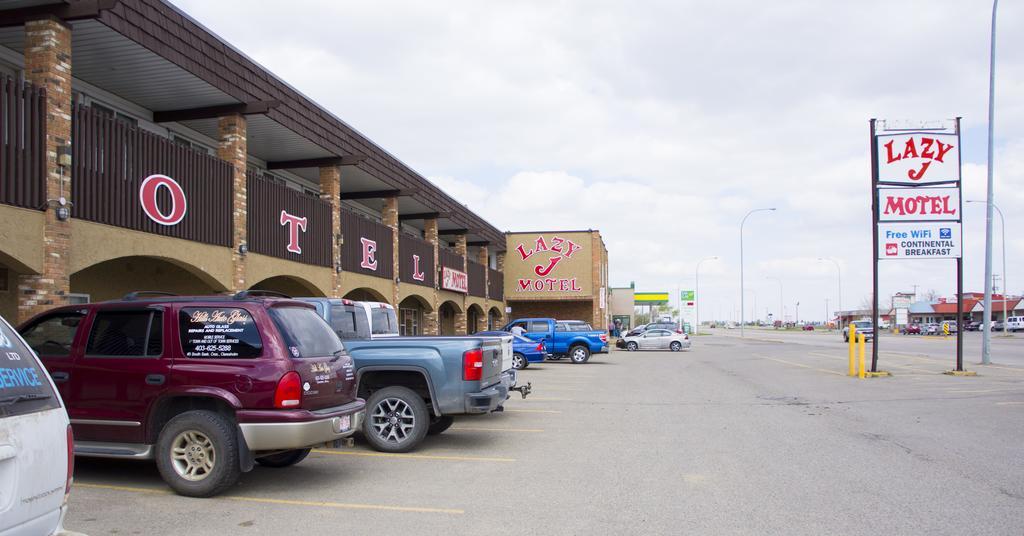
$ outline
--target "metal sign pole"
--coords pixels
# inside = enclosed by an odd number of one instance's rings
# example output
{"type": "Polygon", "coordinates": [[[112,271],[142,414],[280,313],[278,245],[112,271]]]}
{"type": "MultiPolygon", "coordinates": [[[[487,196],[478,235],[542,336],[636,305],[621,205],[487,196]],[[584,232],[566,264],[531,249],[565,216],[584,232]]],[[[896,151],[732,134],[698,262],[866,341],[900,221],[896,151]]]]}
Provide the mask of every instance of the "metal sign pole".
{"type": "Polygon", "coordinates": [[[872,209],[872,250],[871,254],[872,262],[872,318],[873,336],[871,372],[877,372],[878,351],[880,330],[879,325],[878,297],[879,263],[878,255],[879,245],[878,225],[879,221],[878,178],[879,174],[878,149],[878,142],[876,136],[876,119],[870,119],[870,126],[871,165],[872,181],[871,187],[872,209]]]}
{"type": "MultiPolygon", "coordinates": [[[[963,253],[964,249],[963,245],[962,212],[963,206],[962,183],[962,151],[958,151],[958,175],[960,179],[957,183],[957,188],[959,192],[960,203],[957,224],[960,228],[960,256],[956,259],[957,271],[957,313],[956,366],[956,371],[963,372],[963,334],[964,330],[963,319],[963,253]]],[[[961,127],[960,129],[961,117],[956,117],[956,130],[958,146],[962,147],[961,143],[961,127]]]]}

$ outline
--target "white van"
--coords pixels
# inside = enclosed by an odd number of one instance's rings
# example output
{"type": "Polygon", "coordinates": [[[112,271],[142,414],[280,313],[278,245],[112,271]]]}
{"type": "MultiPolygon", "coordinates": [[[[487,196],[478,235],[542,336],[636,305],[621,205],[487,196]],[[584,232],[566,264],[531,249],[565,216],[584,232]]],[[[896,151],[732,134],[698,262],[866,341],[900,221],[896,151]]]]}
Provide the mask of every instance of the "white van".
{"type": "Polygon", "coordinates": [[[73,475],[73,441],[69,419],[58,392],[49,375],[32,350],[6,320],[0,317],[0,536],[27,536],[64,534],[63,523],[73,475]]]}
{"type": "Polygon", "coordinates": [[[353,302],[358,306],[362,306],[365,311],[370,328],[370,333],[371,339],[387,338],[399,336],[399,325],[395,309],[391,304],[380,302],[353,302]]]}
{"type": "Polygon", "coordinates": [[[1008,317],[1006,323],[1006,330],[1013,332],[1024,330],[1024,316],[1017,316],[1015,317],[1008,317]]]}

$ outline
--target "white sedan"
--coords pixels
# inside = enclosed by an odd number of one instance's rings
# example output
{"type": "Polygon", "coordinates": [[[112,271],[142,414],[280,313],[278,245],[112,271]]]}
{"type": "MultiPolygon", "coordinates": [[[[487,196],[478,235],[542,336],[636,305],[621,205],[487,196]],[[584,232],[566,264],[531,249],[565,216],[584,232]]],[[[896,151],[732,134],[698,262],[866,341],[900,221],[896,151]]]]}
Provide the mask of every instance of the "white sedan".
{"type": "Polygon", "coordinates": [[[646,350],[664,350],[679,351],[685,349],[689,349],[691,345],[688,335],[667,330],[659,329],[654,329],[635,336],[629,336],[622,339],[622,347],[629,351],[646,350]]]}

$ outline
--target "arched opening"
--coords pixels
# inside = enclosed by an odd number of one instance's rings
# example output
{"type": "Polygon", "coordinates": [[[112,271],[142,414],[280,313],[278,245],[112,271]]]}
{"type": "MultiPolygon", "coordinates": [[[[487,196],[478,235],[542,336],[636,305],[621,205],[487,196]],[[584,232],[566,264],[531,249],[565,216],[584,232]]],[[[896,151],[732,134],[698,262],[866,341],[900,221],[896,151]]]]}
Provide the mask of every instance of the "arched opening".
{"type": "Polygon", "coordinates": [[[458,334],[456,331],[456,319],[457,315],[462,314],[461,310],[454,302],[446,301],[439,308],[439,331],[441,336],[449,336],[458,334]]]}
{"type": "Polygon", "coordinates": [[[399,330],[400,335],[405,336],[416,336],[424,334],[425,323],[425,315],[432,310],[429,303],[423,298],[417,295],[410,295],[400,302],[398,308],[399,330]]]}
{"type": "Polygon", "coordinates": [[[471,304],[467,310],[467,332],[471,334],[486,330],[484,322],[486,318],[482,307],[477,304],[471,304]]]}
{"type": "Polygon", "coordinates": [[[351,290],[342,297],[344,298],[357,301],[364,301],[390,303],[390,299],[385,297],[377,291],[370,288],[362,287],[351,290]]]}
{"type": "Polygon", "coordinates": [[[19,276],[36,274],[33,270],[12,256],[0,251],[0,314],[9,321],[15,324],[18,320],[18,290],[19,276]]]}
{"type": "Polygon", "coordinates": [[[488,330],[498,330],[504,326],[504,321],[503,316],[500,310],[496,307],[492,307],[488,312],[488,330]]]}
{"type": "Polygon", "coordinates": [[[281,275],[283,276],[276,276],[265,279],[251,286],[250,289],[255,290],[265,290],[279,292],[294,297],[323,297],[324,293],[314,285],[303,279],[293,276],[281,275]]]}
{"type": "Polygon", "coordinates": [[[131,256],[112,259],[95,264],[72,274],[70,278],[71,301],[90,302],[117,299],[132,291],[161,291],[181,295],[207,295],[225,292],[227,289],[200,269],[180,262],[160,258],[140,256],[131,256]]]}

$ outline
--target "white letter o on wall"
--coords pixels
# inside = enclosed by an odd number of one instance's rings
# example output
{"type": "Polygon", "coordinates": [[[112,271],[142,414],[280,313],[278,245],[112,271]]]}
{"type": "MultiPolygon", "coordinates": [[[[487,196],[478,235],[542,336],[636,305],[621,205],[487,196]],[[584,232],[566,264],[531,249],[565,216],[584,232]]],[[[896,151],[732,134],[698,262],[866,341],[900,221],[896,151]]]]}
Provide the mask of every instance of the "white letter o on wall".
{"type": "Polygon", "coordinates": [[[140,203],[145,214],[155,223],[166,226],[172,226],[180,223],[187,213],[187,199],[181,186],[173,179],[164,175],[155,174],[145,178],[140,187],[139,194],[140,203]],[[170,212],[166,214],[162,213],[157,202],[157,196],[160,188],[166,188],[170,194],[172,202],[170,212]]]}

